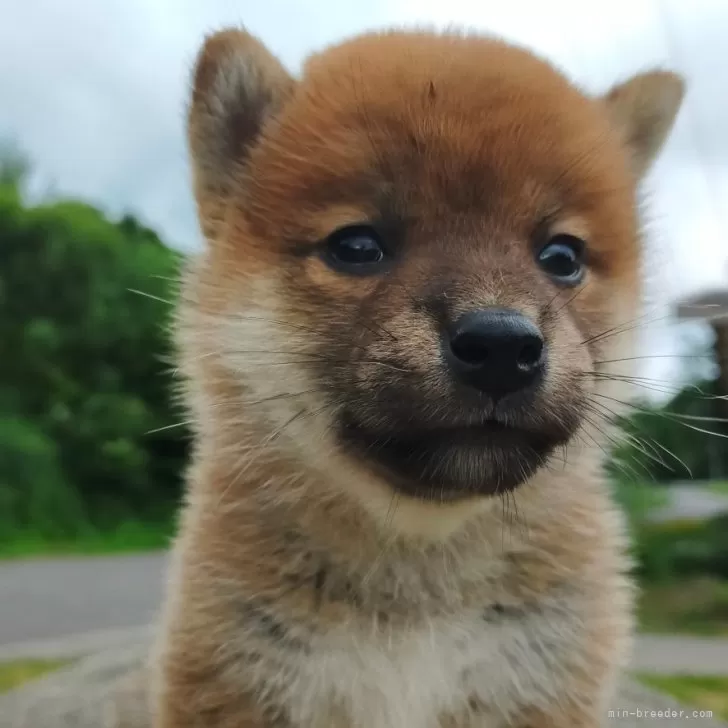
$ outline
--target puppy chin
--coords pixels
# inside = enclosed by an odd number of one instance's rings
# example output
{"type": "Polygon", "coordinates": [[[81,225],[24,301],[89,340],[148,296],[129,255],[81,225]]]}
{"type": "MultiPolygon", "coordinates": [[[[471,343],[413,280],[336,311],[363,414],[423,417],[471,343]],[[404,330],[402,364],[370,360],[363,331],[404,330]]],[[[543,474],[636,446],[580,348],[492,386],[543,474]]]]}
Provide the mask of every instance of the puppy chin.
{"type": "Polygon", "coordinates": [[[339,427],[339,439],[346,452],[388,482],[395,491],[420,499],[439,502],[448,502],[507,493],[519,487],[543,466],[555,449],[568,441],[572,431],[560,428],[543,431],[529,431],[492,422],[474,427],[443,428],[436,430],[409,430],[405,432],[384,432],[368,429],[349,419],[339,427]]]}

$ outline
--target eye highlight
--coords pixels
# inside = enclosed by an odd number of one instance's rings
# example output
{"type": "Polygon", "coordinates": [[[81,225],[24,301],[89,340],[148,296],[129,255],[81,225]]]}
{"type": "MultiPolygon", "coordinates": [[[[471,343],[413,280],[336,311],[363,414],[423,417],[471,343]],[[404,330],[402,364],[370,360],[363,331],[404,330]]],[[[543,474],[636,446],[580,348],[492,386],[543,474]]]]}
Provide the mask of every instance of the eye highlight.
{"type": "Polygon", "coordinates": [[[584,273],[584,260],[585,244],[583,240],[574,236],[566,234],[558,234],[551,238],[549,242],[539,251],[537,258],[538,264],[548,275],[560,283],[567,285],[576,285],[582,280],[584,273]]]}
{"type": "Polygon", "coordinates": [[[387,257],[386,253],[379,235],[373,227],[366,225],[355,225],[337,229],[325,241],[324,259],[333,268],[341,272],[360,275],[370,275],[378,272],[387,257]]]}

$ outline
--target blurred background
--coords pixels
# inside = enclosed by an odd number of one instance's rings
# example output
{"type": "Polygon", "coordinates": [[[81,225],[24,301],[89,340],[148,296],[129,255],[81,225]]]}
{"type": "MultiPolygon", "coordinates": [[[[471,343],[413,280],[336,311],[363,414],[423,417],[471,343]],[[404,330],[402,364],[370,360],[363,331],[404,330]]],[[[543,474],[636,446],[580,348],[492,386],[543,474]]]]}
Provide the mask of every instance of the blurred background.
{"type": "Polygon", "coordinates": [[[351,33],[391,25],[466,26],[496,33],[543,53],[589,91],[600,92],[635,72],[656,66],[679,70],[688,79],[689,93],[670,142],[645,184],[647,259],[645,316],[634,323],[642,334],[640,379],[631,384],[640,399],[624,425],[630,437],[610,454],[609,474],[631,523],[636,573],[642,589],[639,612],[642,639],[635,668],[646,682],[728,715],[728,441],[728,281],[728,3],[724,0],[635,0],[593,4],[574,0],[471,0],[369,0],[364,4],[321,0],[269,0],[263,4],[213,0],[18,0],[4,3],[0,31],[0,653],[0,691],[64,661],[62,640],[147,624],[158,605],[168,542],[173,531],[188,440],[184,417],[172,403],[167,327],[180,263],[201,244],[190,192],[183,123],[190,67],[204,34],[223,25],[244,23],[295,71],[307,53],[351,33]]]}

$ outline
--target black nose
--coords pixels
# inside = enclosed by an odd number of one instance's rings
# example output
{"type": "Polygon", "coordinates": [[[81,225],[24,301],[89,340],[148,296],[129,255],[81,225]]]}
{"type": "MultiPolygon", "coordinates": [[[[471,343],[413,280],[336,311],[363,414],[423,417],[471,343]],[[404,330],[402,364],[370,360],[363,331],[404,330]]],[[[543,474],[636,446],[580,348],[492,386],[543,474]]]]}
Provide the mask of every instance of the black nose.
{"type": "Polygon", "coordinates": [[[544,360],[544,340],[538,327],[523,315],[513,310],[493,308],[473,311],[462,316],[455,324],[450,334],[446,353],[453,373],[464,383],[497,398],[522,390],[535,381],[542,371],[544,360]]]}

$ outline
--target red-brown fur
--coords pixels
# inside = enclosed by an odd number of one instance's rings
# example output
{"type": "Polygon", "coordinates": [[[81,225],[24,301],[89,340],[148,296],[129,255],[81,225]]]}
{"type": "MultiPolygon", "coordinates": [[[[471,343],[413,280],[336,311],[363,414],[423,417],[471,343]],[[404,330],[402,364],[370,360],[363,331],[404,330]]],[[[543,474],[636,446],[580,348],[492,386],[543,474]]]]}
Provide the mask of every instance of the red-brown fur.
{"type": "Polygon", "coordinates": [[[618,370],[600,362],[624,357],[625,339],[602,334],[634,316],[639,303],[640,260],[637,185],[670,129],[683,92],[679,78],[664,72],[639,76],[602,98],[589,98],[542,60],[504,43],[474,35],[397,32],[364,35],[313,56],[296,82],[260,43],[243,32],[228,31],[209,38],[198,60],[190,117],[190,141],[201,224],[209,243],[185,282],[178,332],[196,443],[159,652],[155,728],[321,728],[554,727],[595,728],[600,725],[615,677],[627,656],[632,609],[621,525],[598,469],[606,426],[594,427],[599,396],[623,398],[623,387],[594,375],[618,370]],[[477,306],[510,306],[539,322],[553,357],[548,376],[524,418],[529,427],[563,431],[569,446],[535,469],[508,497],[474,492],[414,497],[365,454],[354,456],[337,440],[336,423],[343,410],[382,430],[476,417],[442,368],[431,302],[442,302],[450,318],[477,306]],[[395,221],[403,252],[390,276],[350,277],[333,270],[318,254],[322,240],[340,226],[380,218],[395,221]],[[587,240],[588,277],[578,290],[559,290],[534,264],[534,244],[562,231],[587,240]],[[374,671],[374,666],[410,669],[411,704],[374,671]],[[490,672],[487,648],[457,673],[467,642],[502,649],[502,666],[490,672]],[[411,651],[424,650],[437,665],[410,659],[411,651]],[[343,675],[359,662],[362,669],[351,686],[343,675]]]}

